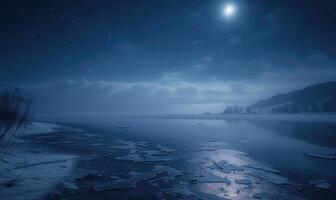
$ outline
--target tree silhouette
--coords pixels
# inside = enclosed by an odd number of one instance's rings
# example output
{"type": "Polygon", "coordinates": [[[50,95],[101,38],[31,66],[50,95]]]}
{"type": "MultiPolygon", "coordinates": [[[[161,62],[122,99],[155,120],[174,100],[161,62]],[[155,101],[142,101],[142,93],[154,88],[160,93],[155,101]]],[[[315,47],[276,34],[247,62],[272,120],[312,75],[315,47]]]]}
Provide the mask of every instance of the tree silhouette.
{"type": "Polygon", "coordinates": [[[32,105],[31,96],[24,90],[18,87],[14,87],[12,88],[3,90],[0,94],[0,149],[3,151],[10,149],[11,145],[10,141],[19,130],[20,128],[24,126],[31,121],[32,115],[32,105]]]}

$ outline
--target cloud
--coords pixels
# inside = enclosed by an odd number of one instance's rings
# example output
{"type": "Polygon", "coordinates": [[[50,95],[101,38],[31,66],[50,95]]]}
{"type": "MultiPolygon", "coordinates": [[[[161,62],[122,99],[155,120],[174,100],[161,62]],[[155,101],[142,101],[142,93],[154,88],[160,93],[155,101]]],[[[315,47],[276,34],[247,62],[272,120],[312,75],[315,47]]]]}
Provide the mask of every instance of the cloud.
{"type": "Polygon", "coordinates": [[[95,81],[82,80],[80,81],[67,80],[58,82],[35,85],[31,86],[34,100],[34,107],[36,112],[45,113],[95,113],[116,114],[173,113],[201,113],[207,111],[220,111],[226,103],[233,103],[237,99],[232,97],[232,92],[237,87],[225,82],[200,83],[179,81],[180,82],[173,81],[167,82],[167,80],[155,82],[117,82],[95,81]]]}
{"type": "Polygon", "coordinates": [[[170,113],[170,111],[178,111],[174,107],[179,105],[188,103],[193,104],[201,101],[205,97],[199,91],[198,86],[180,83],[175,85],[161,84],[153,82],[135,82],[137,83],[124,82],[86,81],[88,80],[76,81],[69,80],[32,86],[34,101],[34,106],[37,112],[58,113],[98,113],[119,114],[142,113],[156,113],[163,112],[170,113]]]}
{"type": "Polygon", "coordinates": [[[206,56],[204,57],[200,60],[204,63],[208,63],[212,62],[213,58],[209,56],[206,56]]]}
{"type": "Polygon", "coordinates": [[[207,65],[203,64],[197,64],[192,67],[197,71],[202,71],[206,69],[207,65]]]}
{"type": "Polygon", "coordinates": [[[208,66],[209,65],[212,63],[213,59],[213,58],[209,56],[204,56],[206,57],[201,58],[199,62],[193,66],[193,70],[197,71],[195,72],[200,72],[206,70],[206,69],[208,66]]]}
{"type": "Polygon", "coordinates": [[[219,80],[215,79],[201,82],[184,80],[183,77],[177,74],[169,74],[156,81],[136,82],[98,81],[79,80],[81,81],[69,80],[32,85],[30,87],[32,91],[35,111],[41,113],[64,113],[69,114],[77,113],[124,114],[165,114],[188,113],[221,112],[225,106],[234,104],[243,105],[247,105],[261,99],[268,98],[276,94],[287,92],[295,89],[299,89],[311,84],[327,81],[336,80],[336,69],[323,69],[314,70],[301,69],[289,71],[266,72],[256,78],[246,80],[232,81],[219,80]]]}

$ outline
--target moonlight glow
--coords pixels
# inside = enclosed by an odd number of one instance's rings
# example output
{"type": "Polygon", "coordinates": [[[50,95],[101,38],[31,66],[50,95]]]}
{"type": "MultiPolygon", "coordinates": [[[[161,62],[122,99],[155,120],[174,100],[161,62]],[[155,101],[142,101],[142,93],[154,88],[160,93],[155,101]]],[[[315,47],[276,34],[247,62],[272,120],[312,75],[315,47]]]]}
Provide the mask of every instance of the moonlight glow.
{"type": "Polygon", "coordinates": [[[223,11],[223,15],[227,17],[233,16],[235,12],[235,8],[232,4],[228,4],[224,6],[223,11]]]}

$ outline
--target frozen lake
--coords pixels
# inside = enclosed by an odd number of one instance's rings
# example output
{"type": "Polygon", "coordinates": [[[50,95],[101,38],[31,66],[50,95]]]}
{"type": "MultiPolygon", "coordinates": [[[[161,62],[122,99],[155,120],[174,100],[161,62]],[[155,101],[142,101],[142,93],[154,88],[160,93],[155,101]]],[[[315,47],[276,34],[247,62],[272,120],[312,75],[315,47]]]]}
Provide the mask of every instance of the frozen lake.
{"type": "Polygon", "coordinates": [[[336,123],[327,115],[321,120],[315,116],[297,120],[285,117],[241,117],[237,116],[221,118],[195,117],[179,117],[141,118],[92,116],[88,117],[76,117],[57,119],[59,125],[77,129],[61,128],[55,132],[30,136],[33,141],[35,147],[41,146],[51,152],[61,154],[78,155],[74,171],[44,197],[50,199],[64,198],[69,199],[109,199],[266,199],[335,199],[336,175],[336,123]]]}

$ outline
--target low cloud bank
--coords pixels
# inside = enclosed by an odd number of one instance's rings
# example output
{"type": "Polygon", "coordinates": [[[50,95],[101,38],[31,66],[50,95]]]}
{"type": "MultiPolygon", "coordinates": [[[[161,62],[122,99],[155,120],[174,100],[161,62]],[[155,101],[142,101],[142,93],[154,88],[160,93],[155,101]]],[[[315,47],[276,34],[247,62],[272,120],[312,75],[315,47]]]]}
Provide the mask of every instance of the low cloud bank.
{"type": "Polygon", "coordinates": [[[70,80],[48,83],[42,83],[30,86],[32,91],[35,112],[42,113],[77,114],[85,113],[98,114],[179,114],[210,112],[221,112],[225,106],[233,104],[246,105],[261,99],[269,97],[276,94],[286,92],[295,89],[299,89],[308,85],[331,80],[336,80],[336,70],[332,69],[326,70],[298,70],[290,72],[281,72],[265,73],[254,79],[235,81],[213,81],[191,82],[185,81],[180,77],[167,79],[167,76],[163,79],[155,81],[145,82],[122,82],[106,81],[70,80]]]}

